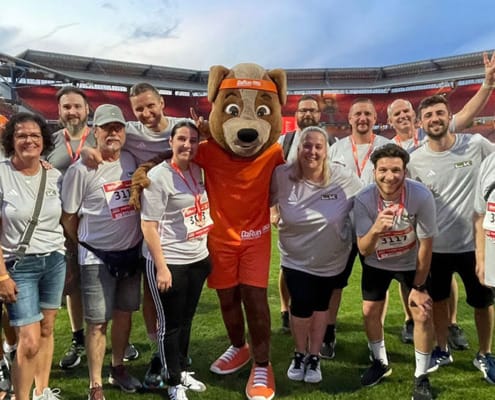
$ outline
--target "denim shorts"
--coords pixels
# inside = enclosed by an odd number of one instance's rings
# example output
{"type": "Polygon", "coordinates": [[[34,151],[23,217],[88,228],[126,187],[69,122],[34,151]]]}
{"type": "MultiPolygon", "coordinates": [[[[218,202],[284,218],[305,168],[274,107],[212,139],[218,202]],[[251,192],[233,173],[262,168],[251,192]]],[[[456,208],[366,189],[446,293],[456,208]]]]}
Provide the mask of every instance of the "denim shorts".
{"type": "Polygon", "coordinates": [[[108,270],[107,266],[103,264],[92,264],[90,265],[80,265],[81,289],[84,317],[87,322],[93,324],[102,324],[112,319],[112,315],[114,310],[130,312],[139,310],[140,303],[141,273],[137,273],[132,276],[120,279],[113,276],[108,270]]]}
{"type": "Polygon", "coordinates": [[[45,255],[26,255],[20,263],[8,262],[7,267],[9,274],[16,284],[18,292],[16,302],[7,305],[11,326],[24,326],[43,320],[42,309],[58,309],[61,305],[62,294],[65,280],[66,269],[65,256],[60,252],[56,251],[45,255]]]}

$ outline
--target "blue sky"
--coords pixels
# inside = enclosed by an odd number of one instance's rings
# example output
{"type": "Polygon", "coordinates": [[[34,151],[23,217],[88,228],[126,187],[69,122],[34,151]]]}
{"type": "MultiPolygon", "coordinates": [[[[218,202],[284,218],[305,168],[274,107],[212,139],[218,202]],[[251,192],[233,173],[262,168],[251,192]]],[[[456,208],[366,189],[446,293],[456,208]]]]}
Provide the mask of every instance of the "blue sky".
{"type": "Polygon", "coordinates": [[[99,0],[83,2],[70,2],[58,0],[2,0],[0,26],[0,52],[16,55],[27,49],[32,49],[132,62],[204,70],[215,64],[232,66],[240,62],[255,62],[267,68],[281,67],[286,68],[361,67],[383,66],[449,56],[495,48],[495,0],[409,0],[320,0],[205,0],[99,0]]]}

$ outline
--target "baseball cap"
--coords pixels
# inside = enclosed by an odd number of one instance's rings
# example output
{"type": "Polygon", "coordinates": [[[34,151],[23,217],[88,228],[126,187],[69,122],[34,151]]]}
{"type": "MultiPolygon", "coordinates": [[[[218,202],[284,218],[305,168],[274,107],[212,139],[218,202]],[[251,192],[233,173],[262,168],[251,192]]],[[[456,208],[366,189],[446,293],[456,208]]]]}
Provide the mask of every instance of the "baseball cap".
{"type": "Polygon", "coordinates": [[[103,104],[98,106],[94,114],[93,123],[96,126],[101,126],[113,122],[117,122],[125,125],[126,122],[121,110],[118,106],[113,105],[109,104],[103,104]]]}

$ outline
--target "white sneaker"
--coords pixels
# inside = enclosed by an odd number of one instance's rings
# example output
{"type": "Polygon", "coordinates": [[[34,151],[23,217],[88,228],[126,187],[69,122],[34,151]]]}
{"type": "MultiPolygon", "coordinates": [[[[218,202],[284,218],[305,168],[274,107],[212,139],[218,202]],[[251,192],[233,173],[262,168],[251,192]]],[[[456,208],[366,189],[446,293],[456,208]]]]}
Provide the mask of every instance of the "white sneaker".
{"type": "Polygon", "coordinates": [[[318,383],[322,381],[322,375],[320,367],[320,360],[318,356],[311,356],[307,359],[306,370],[304,377],[304,382],[309,383],[318,383]]]}
{"type": "Polygon", "coordinates": [[[293,358],[289,367],[287,371],[287,375],[290,380],[297,381],[301,381],[304,379],[305,371],[305,359],[304,361],[305,356],[303,353],[295,352],[293,358]]]}
{"type": "Polygon", "coordinates": [[[194,372],[185,371],[181,371],[181,384],[189,390],[196,392],[204,392],[206,389],[206,385],[202,382],[194,378],[192,375],[194,375],[194,372]]]}
{"type": "Polygon", "coordinates": [[[41,395],[36,395],[36,388],[34,388],[33,391],[32,399],[35,400],[60,400],[61,398],[60,393],[60,389],[56,388],[53,389],[47,388],[44,389],[41,395]]]}
{"type": "Polygon", "coordinates": [[[186,387],[183,387],[185,386],[178,384],[180,385],[173,386],[169,386],[167,390],[168,394],[170,400],[188,400],[187,396],[186,395],[186,387]]]}

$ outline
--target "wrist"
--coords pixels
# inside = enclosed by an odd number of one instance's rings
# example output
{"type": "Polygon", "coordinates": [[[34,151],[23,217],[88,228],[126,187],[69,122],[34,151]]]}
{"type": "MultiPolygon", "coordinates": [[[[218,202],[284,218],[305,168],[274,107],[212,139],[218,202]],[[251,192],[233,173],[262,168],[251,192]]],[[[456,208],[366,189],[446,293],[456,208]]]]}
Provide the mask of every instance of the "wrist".
{"type": "Polygon", "coordinates": [[[10,275],[7,273],[5,274],[0,274],[0,282],[5,281],[9,279],[10,279],[10,275]]]}
{"type": "Polygon", "coordinates": [[[413,284],[412,288],[417,291],[422,292],[426,292],[427,290],[426,282],[421,284],[413,284]]]}
{"type": "Polygon", "coordinates": [[[495,89],[495,83],[490,84],[485,81],[487,80],[483,80],[482,84],[482,88],[489,89],[495,89]]]}

